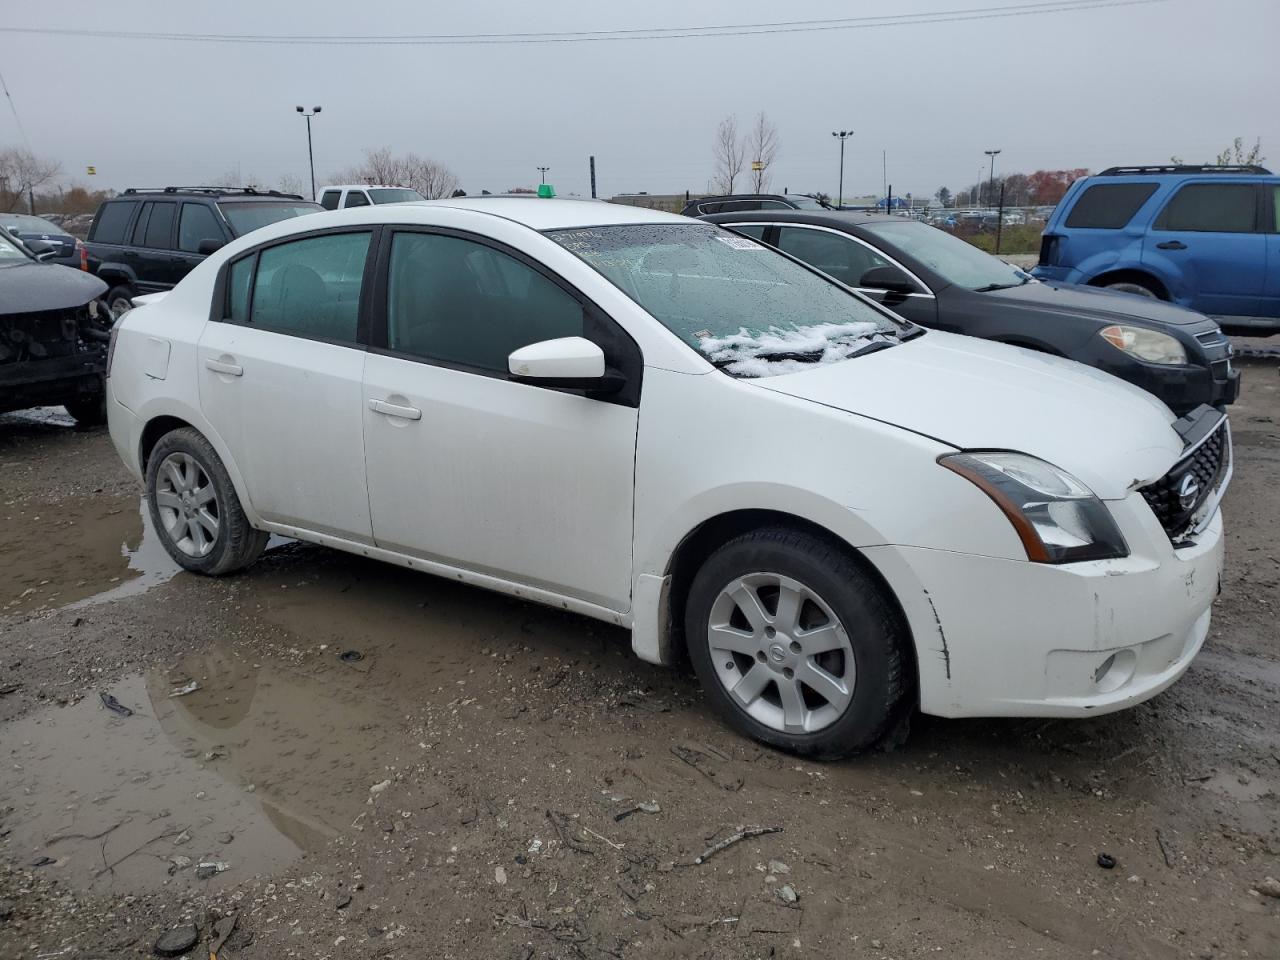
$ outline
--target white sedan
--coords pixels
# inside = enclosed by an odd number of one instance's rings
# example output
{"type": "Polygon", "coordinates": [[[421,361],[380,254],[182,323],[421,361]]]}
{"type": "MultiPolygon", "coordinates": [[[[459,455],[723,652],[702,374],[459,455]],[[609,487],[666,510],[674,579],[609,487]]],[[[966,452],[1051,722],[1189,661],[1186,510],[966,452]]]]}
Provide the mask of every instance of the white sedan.
{"type": "Polygon", "coordinates": [[[186,570],[219,575],[251,564],[275,532],[567,609],[628,628],[638,657],[667,664],[686,651],[713,705],[741,732],[798,753],[835,757],[870,747],[914,708],[939,716],[1083,716],[1124,708],[1164,690],[1185,671],[1205,640],[1222,563],[1221,497],[1231,473],[1227,419],[1208,406],[1180,421],[1148,393],[1069,361],[913,326],[791,258],[713,225],[632,207],[573,200],[479,198],[334,211],[274,224],[221,248],[168,294],[150,296],[117,325],[108,382],[110,431],[120,457],[145,484],[153,518],[168,550],[186,570]]]}

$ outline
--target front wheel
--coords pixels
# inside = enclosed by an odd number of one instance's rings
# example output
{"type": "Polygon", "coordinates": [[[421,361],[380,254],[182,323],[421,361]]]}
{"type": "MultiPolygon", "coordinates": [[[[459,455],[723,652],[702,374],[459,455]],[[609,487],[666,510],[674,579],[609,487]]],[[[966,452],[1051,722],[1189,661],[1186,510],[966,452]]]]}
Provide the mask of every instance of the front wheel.
{"type": "Polygon", "coordinates": [[[163,436],[153,450],[148,461],[146,477],[148,504],[152,520],[167,551],[178,564],[188,571],[211,575],[221,575],[247,566],[260,556],[269,535],[250,526],[224,465],[207,439],[194,429],[182,427],[163,436]]]}
{"type": "Polygon", "coordinates": [[[686,609],[685,626],[689,656],[712,704],[731,725],[748,736],[794,753],[831,758],[846,756],[870,748],[887,733],[908,690],[904,661],[908,642],[907,631],[883,587],[843,548],[814,534],[776,526],[741,535],[715,551],[693,578],[686,609]]]}

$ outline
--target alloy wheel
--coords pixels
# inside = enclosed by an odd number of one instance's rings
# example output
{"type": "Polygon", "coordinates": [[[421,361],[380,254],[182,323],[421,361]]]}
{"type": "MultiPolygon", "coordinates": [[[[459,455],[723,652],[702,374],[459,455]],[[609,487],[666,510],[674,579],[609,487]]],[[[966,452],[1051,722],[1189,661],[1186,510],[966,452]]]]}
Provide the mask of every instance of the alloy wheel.
{"type": "Polygon", "coordinates": [[[220,527],[220,507],[214,486],[207,472],[195,458],[184,452],[173,452],[162,461],[156,474],[155,500],[163,530],[179,550],[190,557],[202,557],[209,554],[217,540],[220,527]]]}
{"type": "Polygon", "coordinates": [[[843,625],[830,606],[816,592],[795,579],[763,571],[738,577],[722,589],[713,602],[707,628],[707,641],[718,678],[738,708],[766,727],[789,734],[806,734],[820,731],[838,720],[852,702],[856,670],[853,648],[843,625]]]}

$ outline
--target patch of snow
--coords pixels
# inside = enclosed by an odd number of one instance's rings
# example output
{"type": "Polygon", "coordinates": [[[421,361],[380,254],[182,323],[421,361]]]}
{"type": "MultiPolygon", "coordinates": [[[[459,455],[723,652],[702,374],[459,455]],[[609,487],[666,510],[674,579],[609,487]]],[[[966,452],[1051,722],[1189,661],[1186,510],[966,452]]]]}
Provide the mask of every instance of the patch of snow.
{"type": "Polygon", "coordinates": [[[735,376],[748,377],[763,377],[795,372],[813,366],[812,362],[793,359],[768,359],[765,355],[781,353],[822,354],[816,363],[830,363],[845,359],[883,332],[873,321],[839,324],[816,324],[784,330],[774,327],[763,333],[750,333],[743,327],[735,334],[719,337],[706,336],[699,339],[699,348],[713,362],[726,364],[724,369],[735,376]]]}

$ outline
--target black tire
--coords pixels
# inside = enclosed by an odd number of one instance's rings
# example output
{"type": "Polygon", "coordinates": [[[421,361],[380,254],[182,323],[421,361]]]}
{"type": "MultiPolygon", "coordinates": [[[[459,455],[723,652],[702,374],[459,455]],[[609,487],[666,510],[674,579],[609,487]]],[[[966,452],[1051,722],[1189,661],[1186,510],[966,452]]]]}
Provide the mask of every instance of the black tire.
{"type": "Polygon", "coordinates": [[[95,395],[66,402],[64,405],[69,414],[74,418],[80,427],[96,427],[107,423],[106,395],[104,391],[95,395]]]}
{"type": "Polygon", "coordinates": [[[713,707],[739,732],[775,747],[801,755],[832,759],[852,755],[875,746],[900,719],[909,684],[905,663],[910,641],[907,629],[885,589],[840,544],[810,533],[785,527],[769,527],[746,533],[726,543],[708,558],[692,580],[685,612],[686,645],[692,664],[713,707]],[[727,691],[718,671],[731,665],[713,663],[708,634],[713,606],[723,590],[737,578],[758,573],[777,574],[798,582],[820,596],[839,620],[851,645],[856,672],[850,702],[832,723],[814,732],[792,733],[772,727],[751,716],[727,691]]]}
{"type": "Polygon", "coordinates": [[[249,523],[225,467],[210,443],[194,428],[181,428],[165,434],[152,450],[147,466],[146,487],[149,512],[158,536],[172,558],[182,567],[191,572],[214,576],[225,574],[244,568],[256,560],[266,546],[269,534],[255,529],[249,523]],[[158,501],[159,474],[166,461],[175,454],[188,456],[202,470],[213,489],[213,505],[216,509],[217,531],[207,552],[197,556],[185,549],[167,526],[158,501]]]}
{"type": "Polygon", "coordinates": [[[1157,291],[1142,283],[1130,280],[1110,282],[1105,285],[1105,289],[1142,296],[1153,299],[1162,299],[1157,291]]]}
{"type": "Polygon", "coordinates": [[[131,298],[138,295],[134,289],[126,284],[113,286],[107,293],[105,299],[113,317],[118,320],[125,311],[132,308],[131,298]]]}

